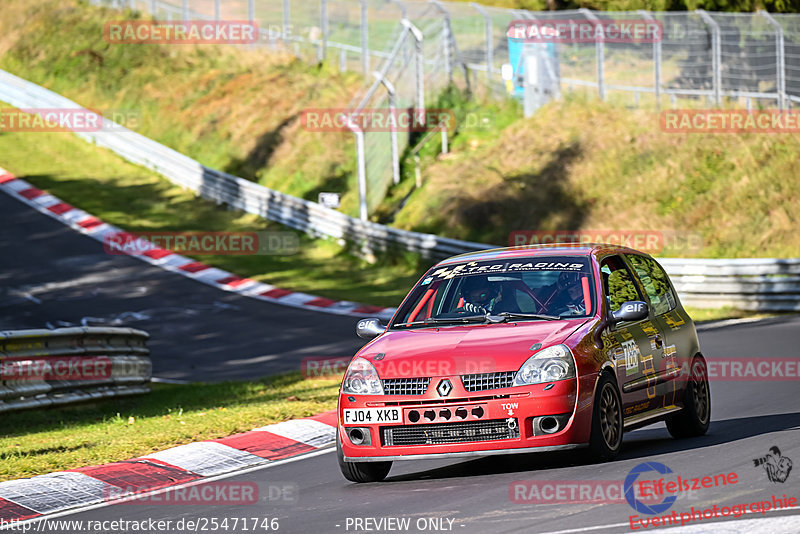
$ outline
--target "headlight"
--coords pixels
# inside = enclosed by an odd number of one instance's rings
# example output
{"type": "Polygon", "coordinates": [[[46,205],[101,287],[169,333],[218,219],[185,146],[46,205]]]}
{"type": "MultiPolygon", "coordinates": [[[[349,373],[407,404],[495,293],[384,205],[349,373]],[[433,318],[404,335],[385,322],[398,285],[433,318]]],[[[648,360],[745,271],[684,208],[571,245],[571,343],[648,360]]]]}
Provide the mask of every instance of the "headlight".
{"type": "Polygon", "coordinates": [[[358,357],[351,362],[344,377],[342,387],[342,393],[349,394],[374,395],[383,395],[384,393],[380,379],[373,365],[364,358],[358,357]]]}
{"type": "Polygon", "coordinates": [[[515,376],[513,386],[518,386],[557,381],[575,377],[575,365],[571,351],[564,345],[556,345],[541,350],[532,356],[524,363],[515,376]]]}

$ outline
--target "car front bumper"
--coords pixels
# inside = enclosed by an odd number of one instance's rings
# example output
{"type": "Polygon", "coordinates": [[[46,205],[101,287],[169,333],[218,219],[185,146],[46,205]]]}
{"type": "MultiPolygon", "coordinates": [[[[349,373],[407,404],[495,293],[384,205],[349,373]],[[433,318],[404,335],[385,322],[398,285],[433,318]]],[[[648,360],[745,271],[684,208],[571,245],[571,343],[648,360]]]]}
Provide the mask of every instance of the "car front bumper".
{"type": "MultiPolygon", "coordinates": [[[[360,462],[479,456],[497,454],[541,452],[580,448],[588,443],[588,426],[591,420],[591,397],[587,403],[584,397],[593,378],[582,377],[557,382],[469,393],[460,388],[447,398],[438,397],[435,393],[430,396],[358,396],[340,395],[338,431],[344,461],[360,462]],[[343,410],[347,409],[395,407],[402,411],[402,421],[395,423],[373,423],[343,424],[343,410]],[[368,434],[369,444],[352,444],[349,433],[355,427],[368,434]],[[543,429],[546,417],[557,420],[557,430],[543,429]]],[[[455,377],[449,377],[454,384],[461,382],[455,377]]]]}

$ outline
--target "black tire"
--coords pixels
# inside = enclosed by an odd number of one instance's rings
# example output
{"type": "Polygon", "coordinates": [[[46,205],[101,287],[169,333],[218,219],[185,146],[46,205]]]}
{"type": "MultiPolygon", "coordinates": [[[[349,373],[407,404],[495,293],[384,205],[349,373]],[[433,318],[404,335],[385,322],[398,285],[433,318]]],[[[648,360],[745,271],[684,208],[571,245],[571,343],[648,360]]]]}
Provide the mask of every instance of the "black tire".
{"type": "Polygon", "coordinates": [[[622,405],[621,397],[614,379],[604,372],[599,379],[594,402],[591,433],[588,454],[589,458],[594,461],[607,461],[612,460],[619,454],[622,443],[623,428],[622,405]]]}
{"type": "Polygon", "coordinates": [[[692,361],[691,374],[684,392],[684,406],[682,410],[666,420],[667,429],[673,437],[678,439],[705,435],[710,425],[711,402],[707,368],[703,358],[698,356],[692,361]]]}
{"type": "Polygon", "coordinates": [[[336,441],[338,462],[342,475],[348,480],[352,482],[358,483],[379,482],[384,480],[388,474],[392,465],[392,461],[378,462],[345,462],[344,459],[339,435],[337,429],[336,441]]]}

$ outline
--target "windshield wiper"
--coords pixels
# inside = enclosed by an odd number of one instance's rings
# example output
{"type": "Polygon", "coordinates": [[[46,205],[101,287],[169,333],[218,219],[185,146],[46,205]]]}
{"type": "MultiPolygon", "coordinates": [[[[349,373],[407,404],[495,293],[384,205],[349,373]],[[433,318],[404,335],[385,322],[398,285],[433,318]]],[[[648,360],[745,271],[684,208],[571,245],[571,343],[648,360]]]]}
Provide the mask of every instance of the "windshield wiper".
{"type": "Polygon", "coordinates": [[[423,325],[455,323],[463,322],[464,323],[481,321],[482,322],[486,320],[486,315],[475,315],[473,316],[469,316],[450,318],[430,318],[420,321],[393,324],[392,327],[404,326],[423,325]]]}
{"type": "Polygon", "coordinates": [[[467,323],[482,322],[486,321],[486,315],[468,315],[464,317],[452,317],[444,318],[430,317],[422,321],[416,321],[409,323],[401,323],[393,324],[392,327],[399,326],[431,325],[438,324],[467,323]]]}
{"type": "Polygon", "coordinates": [[[431,318],[427,320],[433,323],[438,324],[457,322],[462,322],[466,323],[471,322],[476,322],[478,321],[483,322],[487,320],[486,315],[475,315],[471,316],[467,316],[451,318],[431,318]]]}
{"type": "Polygon", "coordinates": [[[545,320],[558,320],[561,318],[558,316],[539,314],[516,313],[514,312],[501,312],[495,315],[499,315],[508,319],[513,318],[525,318],[545,320]]]}

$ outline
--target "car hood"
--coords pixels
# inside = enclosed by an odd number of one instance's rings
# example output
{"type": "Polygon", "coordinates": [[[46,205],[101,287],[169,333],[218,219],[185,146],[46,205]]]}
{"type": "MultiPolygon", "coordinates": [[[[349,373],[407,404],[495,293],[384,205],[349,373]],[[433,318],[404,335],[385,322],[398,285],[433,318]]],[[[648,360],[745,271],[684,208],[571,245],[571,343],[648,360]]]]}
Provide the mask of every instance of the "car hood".
{"type": "Polygon", "coordinates": [[[430,377],[505,371],[516,371],[536,350],[561,343],[589,319],[549,321],[531,321],[510,323],[387,331],[363,348],[358,355],[367,359],[375,366],[380,378],[430,377]]]}

